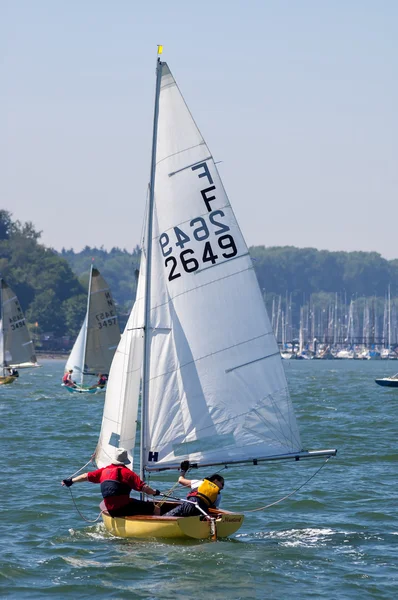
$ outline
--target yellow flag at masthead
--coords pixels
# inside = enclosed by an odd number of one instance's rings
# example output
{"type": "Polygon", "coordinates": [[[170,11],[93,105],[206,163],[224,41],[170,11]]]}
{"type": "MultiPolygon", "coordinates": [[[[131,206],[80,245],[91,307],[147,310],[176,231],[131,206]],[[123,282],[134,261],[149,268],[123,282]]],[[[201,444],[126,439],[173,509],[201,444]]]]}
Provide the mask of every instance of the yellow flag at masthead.
{"type": "Polygon", "coordinates": [[[158,48],[158,55],[161,55],[163,51],[163,45],[159,45],[157,46],[158,48]]]}

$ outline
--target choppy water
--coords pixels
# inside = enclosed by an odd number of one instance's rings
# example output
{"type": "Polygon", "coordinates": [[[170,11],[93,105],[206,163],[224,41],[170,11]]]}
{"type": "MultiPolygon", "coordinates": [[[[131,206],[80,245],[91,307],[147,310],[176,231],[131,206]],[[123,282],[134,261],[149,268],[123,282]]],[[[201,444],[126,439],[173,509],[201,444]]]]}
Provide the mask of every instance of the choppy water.
{"type": "MultiPolygon", "coordinates": [[[[64,362],[46,360],[42,369],[21,372],[20,380],[10,386],[0,386],[1,535],[0,556],[0,596],[6,598],[52,598],[181,599],[191,597],[222,599],[283,599],[293,595],[298,598],[359,599],[375,598],[392,599],[398,594],[397,527],[398,505],[397,481],[398,389],[381,388],[374,383],[374,377],[394,374],[398,363],[373,361],[288,361],[284,362],[304,446],[310,448],[338,447],[339,453],[297,494],[272,508],[247,514],[244,525],[233,539],[214,542],[191,541],[179,542],[116,539],[105,533],[102,524],[84,522],[74,508],[70,492],[59,483],[87,462],[96,445],[101,419],[103,395],[84,397],[68,393],[59,386],[64,362]]],[[[228,509],[257,508],[279,499],[300,486],[321,466],[322,460],[306,461],[231,468],[225,471],[226,485],[223,495],[223,506],[228,509]]],[[[93,520],[98,516],[99,486],[79,483],[71,489],[79,509],[86,518],[93,520]]],[[[168,488],[175,477],[168,474],[151,480],[160,489],[168,488]]]]}

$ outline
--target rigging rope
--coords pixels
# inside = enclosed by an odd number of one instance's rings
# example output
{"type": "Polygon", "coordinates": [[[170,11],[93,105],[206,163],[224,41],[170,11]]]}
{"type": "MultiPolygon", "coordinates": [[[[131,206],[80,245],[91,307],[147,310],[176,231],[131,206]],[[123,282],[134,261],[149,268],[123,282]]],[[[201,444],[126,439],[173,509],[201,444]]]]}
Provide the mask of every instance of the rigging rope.
{"type": "MultiPolygon", "coordinates": [[[[167,496],[170,496],[176,487],[180,485],[178,479],[177,482],[169,489],[163,492],[162,495],[166,497],[163,500],[159,501],[155,501],[156,506],[160,508],[164,505],[163,504],[167,501],[167,496]]],[[[150,473],[147,479],[148,483],[149,486],[150,480],[150,473]]],[[[182,501],[181,499],[178,500],[182,501]]]]}
{"type": "Polygon", "coordinates": [[[69,486],[68,490],[69,489],[73,503],[78,513],[83,520],[89,523],[95,523],[100,519],[102,512],[101,510],[95,520],[92,520],[88,519],[82,514],[77,506],[77,505],[73,496],[72,491],[69,486]]]}
{"type": "MultiPolygon", "coordinates": [[[[90,523],[94,523],[98,521],[101,516],[102,512],[101,510],[100,512],[95,520],[91,520],[86,518],[81,512],[78,508],[72,493],[71,487],[67,488],[69,489],[73,503],[77,512],[83,520],[90,523]]],[[[93,454],[90,459],[86,464],[73,474],[72,474],[70,478],[74,477],[82,471],[91,463],[93,463],[93,459],[95,456],[95,454],[93,454]]]]}
{"type": "Polygon", "coordinates": [[[310,476],[308,480],[307,480],[301,485],[296,489],[289,494],[281,498],[280,499],[265,506],[254,509],[243,511],[245,513],[255,512],[257,511],[264,510],[279,503],[288,498],[297,492],[308,483],[311,479],[315,477],[326,464],[329,461],[330,457],[328,457],[318,470],[310,476]]]}
{"type": "Polygon", "coordinates": [[[91,463],[93,463],[93,459],[95,456],[95,454],[93,454],[90,459],[86,464],[73,474],[69,477],[72,478],[74,477],[82,471],[91,463]]]}

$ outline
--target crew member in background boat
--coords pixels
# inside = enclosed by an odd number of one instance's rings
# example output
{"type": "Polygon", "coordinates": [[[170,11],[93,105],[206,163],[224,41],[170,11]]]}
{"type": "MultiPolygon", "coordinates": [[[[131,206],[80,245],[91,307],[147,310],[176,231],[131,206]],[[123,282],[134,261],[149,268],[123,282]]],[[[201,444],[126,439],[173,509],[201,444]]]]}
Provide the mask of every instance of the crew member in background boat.
{"type": "Polygon", "coordinates": [[[105,386],[108,380],[108,376],[105,374],[103,374],[99,373],[98,376],[99,379],[98,379],[97,383],[89,388],[90,389],[94,389],[98,387],[98,388],[103,389],[105,386]]]}
{"type": "Polygon", "coordinates": [[[66,373],[65,373],[63,377],[62,382],[65,386],[72,387],[77,387],[76,382],[72,380],[72,377],[73,369],[71,369],[66,373]]]}
{"type": "Polygon", "coordinates": [[[191,488],[191,492],[187,496],[187,501],[182,502],[182,504],[168,512],[163,516],[194,516],[202,513],[196,508],[198,506],[207,513],[209,508],[217,508],[221,501],[221,491],[224,487],[224,478],[218,474],[214,474],[207,478],[200,480],[193,480],[185,478],[186,471],[191,467],[189,461],[183,461],[180,466],[181,470],[181,475],[178,480],[180,484],[191,488]]]}
{"type": "Polygon", "coordinates": [[[160,515],[160,509],[152,502],[141,501],[130,497],[130,490],[142,492],[146,494],[155,496],[160,495],[160,491],[152,488],[140,479],[138,475],[125,466],[130,463],[126,449],[120,448],[116,450],[114,459],[110,465],[99,469],[70,478],[65,479],[60,483],[64,486],[70,487],[74,483],[84,481],[88,481],[94,483],[100,483],[102,496],[107,510],[112,517],[135,515],[160,515]]]}
{"type": "Polygon", "coordinates": [[[17,369],[12,368],[8,368],[9,375],[16,378],[19,377],[19,373],[17,369]]]}

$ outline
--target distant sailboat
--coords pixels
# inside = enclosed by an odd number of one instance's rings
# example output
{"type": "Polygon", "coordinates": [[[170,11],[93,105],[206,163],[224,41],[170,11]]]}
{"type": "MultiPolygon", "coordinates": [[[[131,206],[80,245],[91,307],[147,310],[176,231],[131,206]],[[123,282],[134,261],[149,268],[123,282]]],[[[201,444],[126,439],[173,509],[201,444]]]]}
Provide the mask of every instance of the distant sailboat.
{"type": "Polygon", "coordinates": [[[0,384],[14,383],[15,377],[8,374],[9,369],[18,369],[36,367],[40,366],[37,362],[34,345],[27,327],[24,315],[18,299],[16,295],[2,278],[0,281],[0,308],[1,312],[0,329],[0,366],[2,374],[0,377],[0,384]]]}
{"type": "MultiPolygon", "coordinates": [[[[280,355],[247,247],[222,184],[215,162],[194,121],[167,64],[158,60],[156,87],[150,192],[136,301],[112,363],[95,461],[99,468],[111,463],[116,447],[127,448],[132,467],[136,435],[138,407],[141,388],[140,477],[144,480],[148,473],[178,469],[182,459],[206,469],[211,465],[256,464],[265,461],[335,456],[336,449],[311,451],[303,449],[280,355]]],[[[106,529],[118,537],[208,538],[215,528],[218,537],[226,537],[237,531],[243,523],[243,515],[210,508],[210,520],[202,517],[146,516],[111,517],[105,509],[102,514],[106,529]]]]}
{"type": "Polygon", "coordinates": [[[96,387],[91,389],[92,386],[84,386],[84,375],[96,376],[100,373],[108,375],[114,354],[120,339],[120,330],[116,310],[110,289],[105,280],[97,269],[91,266],[88,293],[87,311],[84,321],[66,364],[65,371],[73,370],[73,376],[74,380],[77,374],[77,387],[63,386],[71,393],[95,393],[102,390],[96,387]]]}

